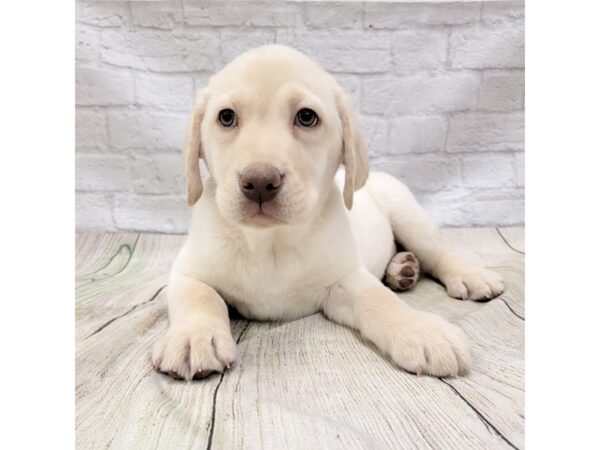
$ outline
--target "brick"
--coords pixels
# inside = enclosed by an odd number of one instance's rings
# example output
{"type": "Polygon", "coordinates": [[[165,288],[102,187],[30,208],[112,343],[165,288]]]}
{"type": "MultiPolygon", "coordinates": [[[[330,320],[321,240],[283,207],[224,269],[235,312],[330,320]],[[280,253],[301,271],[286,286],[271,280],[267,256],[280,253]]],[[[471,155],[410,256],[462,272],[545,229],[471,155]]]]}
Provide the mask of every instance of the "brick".
{"type": "Polygon", "coordinates": [[[421,25],[440,25],[473,23],[479,18],[480,10],[480,4],[475,2],[438,3],[434,4],[422,3],[399,3],[376,2],[370,3],[365,3],[364,24],[365,28],[388,29],[397,29],[402,26],[418,24],[421,25]]]}
{"type": "Polygon", "coordinates": [[[337,74],[336,73],[335,78],[338,83],[348,97],[358,97],[359,92],[360,88],[360,77],[355,75],[337,74]]]}
{"type": "Polygon", "coordinates": [[[188,120],[188,114],[180,113],[165,113],[153,111],[131,110],[114,110],[108,112],[109,137],[110,145],[117,149],[133,149],[138,148],[150,150],[182,150],[185,138],[185,131],[188,120]]]}
{"type": "Polygon", "coordinates": [[[403,116],[391,120],[390,125],[390,153],[409,153],[438,152],[444,150],[445,141],[447,130],[447,125],[446,121],[443,117],[435,116],[421,116],[417,117],[403,116]]]}
{"type": "Polygon", "coordinates": [[[186,232],[191,211],[185,204],[182,149],[194,95],[223,64],[251,47],[277,42],[303,50],[336,76],[349,98],[369,146],[372,165],[400,177],[414,190],[419,201],[440,224],[455,226],[523,224],[524,151],[523,108],[524,89],[523,52],[524,7],[522,1],[464,2],[289,2],[243,1],[225,5],[222,1],[164,0],[148,2],[100,1],[76,3],[76,115],[76,224],[79,229],[186,232]]]}
{"type": "Polygon", "coordinates": [[[159,231],[173,233],[183,233],[187,232],[191,216],[191,208],[188,207],[184,196],[160,196],[138,195],[115,195],[114,221],[117,228],[124,231],[159,231]]]}
{"type": "Polygon", "coordinates": [[[275,43],[276,40],[274,31],[269,29],[259,29],[261,30],[249,31],[221,31],[221,43],[222,55],[224,63],[228,63],[238,56],[246,51],[259,46],[275,43]]]}
{"type": "Polygon", "coordinates": [[[166,31],[145,29],[125,32],[120,32],[109,30],[103,30],[101,38],[101,57],[102,61],[118,66],[144,70],[149,70],[161,72],[187,72],[208,70],[212,71],[218,69],[220,64],[219,40],[218,31],[202,32],[183,30],[166,31]]]}
{"type": "Polygon", "coordinates": [[[464,184],[471,187],[491,188],[510,187],[515,186],[515,173],[513,163],[513,154],[491,155],[484,155],[469,155],[464,157],[462,161],[462,172],[464,184]]]}
{"type": "Polygon", "coordinates": [[[445,64],[448,43],[447,32],[444,30],[437,30],[426,29],[418,30],[402,31],[395,33],[392,45],[392,53],[394,72],[403,75],[410,75],[418,71],[444,68],[445,64]]]}
{"type": "Polygon", "coordinates": [[[131,186],[131,178],[129,170],[129,163],[127,157],[112,155],[88,155],[76,154],[76,189],[79,191],[101,191],[105,192],[129,190],[131,186]]]}
{"type": "Polygon", "coordinates": [[[510,190],[500,190],[496,189],[488,191],[483,191],[477,188],[468,199],[466,204],[462,206],[465,224],[477,224],[481,226],[506,226],[523,224],[524,220],[524,199],[522,191],[510,190]]]}
{"type": "Polygon", "coordinates": [[[122,105],[133,104],[135,100],[134,79],[132,74],[122,71],[107,69],[102,69],[87,67],[76,67],[76,105],[122,105]]]}
{"type": "Polygon", "coordinates": [[[112,204],[104,194],[76,192],[75,198],[76,202],[75,214],[76,230],[99,231],[114,231],[115,228],[112,217],[112,204]]]}
{"type": "Polygon", "coordinates": [[[512,21],[512,22],[524,20],[525,14],[524,5],[524,1],[494,1],[492,2],[483,2],[482,7],[481,21],[485,24],[495,24],[502,22],[512,21]]]}
{"type": "Polygon", "coordinates": [[[466,220],[463,206],[469,203],[469,197],[472,193],[464,188],[458,187],[451,190],[445,190],[433,192],[414,192],[416,199],[435,223],[441,226],[448,226],[457,227],[470,225],[466,220]]]}
{"type": "Polygon", "coordinates": [[[369,154],[371,157],[375,157],[379,155],[386,154],[388,150],[388,124],[386,120],[378,117],[361,116],[357,118],[359,125],[369,149],[369,154]]]}
{"type": "Polygon", "coordinates": [[[299,14],[298,7],[294,3],[283,2],[237,1],[233,3],[225,3],[221,1],[207,1],[199,2],[195,0],[184,0],[184,20],[186,24],[200,26],[220,26],[293,27],[299,14]]]}
{"type": "Polygon", "coordinates": [[[483,190],[479,188],[473,189],[459,188],[451,190],[428,193],[416,193],[416,197],[419,202],[432,217],[435,222],[443,226],[463,227],[476,225],[483,226],[498,226],[521,225],[524,220],[524,204],[523,193],[519,191],[504,189],[483,190]]]}
{"type": "Polygon", "coordinates": [[[109,145],[108,142],[108,131],[106,115],[104,110],[100,108],[86,108],[78,107],[75,114],[76,122],[76,145],[77,151],[84,149],[107,149],[109,145]]]}
{"type": "Polygon", "coordinates": [[[183,196],[185,191],[184,170],[184,163],[182,154],[164,153],[156,153],[149,155],[144,155],[143,150],[135,154],[131,166],[131,170],[134,190],[139,193],[164,194],[174,194],[183,196]]]}
{"type": "Polygon", "coordinates": [[[211,73],[201,73],[194,76],[194,98],[196,98],[196,96],[199,90],[203,89],[208,86],[209,81],[213,74],[211,73]]]}
{"type": "Polygon", "coordinates": [[[517,71],[489,72],[484,72],[479,94],[478,109],[493,111],[511,111],[522,110],[524,101],[524,91],[525,86],[524,71],[517,71]]]}
{"type": "Polygon", "coordinates": [[[516,180],[517,186],[521,187],[525,187],[525,153],[519,153],[515,155],[515,164],[516,180]]]}
{"type": "Polygon", "coordinates": [[[137,26],[144,27],[148,27],[164,29],[173,29],[176,24],[182,23],[182,12],[178,1],[133,1],[130,2],[132,17],[132,23],[137,26]]]}
{"type": "Polygon", "coordinates": [[[275,31],[276,33],[276,43],[278,44],[290,46],[294,47],[296,38],[296,31],[292,29],[279,29],[275,31]]]}
{"type": "Polygon", "coordinates": [[[456,158],[452,158],[447,155],[441,156],[422,155],[418,156],[408,155],[400,159],[389,157],[374,160],[372,166],[374,169],[389,173],[405,183],[411,190],[420,191],[435,191],[461,185],[460,164],[456,158]]]}
{"type": "Polygon", "coordinates": [[[519,150],[524,150],[524,117],[523,113],[502,114],[498,113],[466,113],[450,117],[446,151],[455,152],[488,151],[519,150]]]}
{"type": "Polygon", "coordinates": [[[479,78],[476,74],[468,73],[448,73],[437,75],[426,75],[398,78],[368,79],[364,80],[361,99],[361,105],[364,112],[376,114],[403,114],[448,112],[465,110],[476,107],[479,78]]]}
{"type": "Polygon", "coordinates": [[[360,28],[362,25],[362,15],[363,7],[362,3],[356,2],[340,2],[314,3],[313,2],[303,4],[302,13],[304,23],[307,27],[320,29],[325,28],[360,28]]]}
{"type": "Polygon", "coordinates": [[[326,32],[318,31],[307,35],[304,31],[277,33],[277,42],[294,47],[299,49],[315,60],[328,71],[335,73],[380,73],[389,71],[391,67],[391,58],[390,54],[391,38],[389,33],[373,32],[364,32],[340,30],[335,32],[331,31],[326,32]]]}
{"type": "Polygon", "coordinates": [[[119,27],[128,22],[128,8],[126,2],[83,2],[79,1],[75,3],[76,7],[76,22],[102,27],[119,27]]]}
{"type": "Polygon", "coordinates": [[[489,68],[524,68],[524,27],[520,24],[509,24],[491,28],[477,27],[455,30],[451,33],[449,54],[452,68],[458,68],[484,69],[489,68]]]}
{"type": "Polygon", "coordinates": [[[346,95],[354,111],[356,112],[359,110],[360,90],[360,78],[355,75],[338,74],[334,77],[346,95]]]}
{"type": "Polygon", "coordinates": [[[136,80],[137,103],[144,106],[176,111],[191,111],[194,103],[194,81],[192,77],[188,76],[147,74],[138,74],[136,80]]]}
{"type": "Polygon", "coordinates": [[[82,63],[99,62],[100,58],[100,35],[97,30],[89,28],[76,24],[75,53],[76,61],[82,63]]]}

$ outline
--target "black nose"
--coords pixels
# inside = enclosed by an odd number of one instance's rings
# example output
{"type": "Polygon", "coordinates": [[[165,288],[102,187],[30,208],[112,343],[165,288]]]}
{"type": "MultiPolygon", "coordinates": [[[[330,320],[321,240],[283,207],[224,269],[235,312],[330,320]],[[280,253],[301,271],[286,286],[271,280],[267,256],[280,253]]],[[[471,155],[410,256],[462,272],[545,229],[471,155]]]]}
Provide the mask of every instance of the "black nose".
{"type": "Polygon", "coordinates": [[[280,190],[283,180],[281,175],[277,169],[271,164],[255,164],[246,167],[240,175],[239,184],[241,190],[248,199],[259,204],[267,202],[274,198],[280,190]]]}

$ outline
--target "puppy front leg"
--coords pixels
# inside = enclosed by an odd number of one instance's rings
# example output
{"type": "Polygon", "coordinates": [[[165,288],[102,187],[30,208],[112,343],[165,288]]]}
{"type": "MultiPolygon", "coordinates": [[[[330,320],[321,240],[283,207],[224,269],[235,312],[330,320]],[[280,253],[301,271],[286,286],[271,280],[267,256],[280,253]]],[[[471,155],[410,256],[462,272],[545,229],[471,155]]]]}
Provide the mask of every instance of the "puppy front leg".
{"type": "Polygon", "coordinates": [[[466,337],[462,330],[436,315],[411,308],[377,280],[374,276],[365,271],[358,271],[346,277],[335,286],[323,304],[323,312],[329,319],[358,330],[364,338],[375,344],[379,350],[391,358],[398,366],[412,373],[439,376],[453,376],[467,373],[471,366],[471,356],[466,337]]]}
{"type": "Polygon", "coordinates": [[[168,287],[169,331],[155,343],[152,354],[153,365],[158,370],[175,378],[188,380],[202,378],[214,372],[220,372],[230,367],[235,357],[236,345],[232,337],[226,304],[219,294],[212,288],[204,283],[182,275],[172,274],[168,287]]]}

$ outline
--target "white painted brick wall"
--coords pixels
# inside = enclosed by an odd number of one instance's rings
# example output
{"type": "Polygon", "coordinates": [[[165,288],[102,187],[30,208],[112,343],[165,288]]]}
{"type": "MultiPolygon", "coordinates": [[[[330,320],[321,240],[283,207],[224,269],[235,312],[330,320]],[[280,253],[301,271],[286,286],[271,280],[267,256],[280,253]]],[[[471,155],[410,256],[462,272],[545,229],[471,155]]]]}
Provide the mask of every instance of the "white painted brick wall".
{"type": "Polygon", "coordinates": [[[120,1],[78,0],[76,7],[76,226],[80,229],[186,232],[191,212],[185,203],[181,150],[194,95],[221,66],[248,48],[274,42],[296,46],[333,72],[350,97],[367,140],[373,168],[386,171],[402,179],[442,226],[523,224],[524,208],[524,9],[522,1],[393,2],[217,1],[183,0],[157,1],[120,1]]]}

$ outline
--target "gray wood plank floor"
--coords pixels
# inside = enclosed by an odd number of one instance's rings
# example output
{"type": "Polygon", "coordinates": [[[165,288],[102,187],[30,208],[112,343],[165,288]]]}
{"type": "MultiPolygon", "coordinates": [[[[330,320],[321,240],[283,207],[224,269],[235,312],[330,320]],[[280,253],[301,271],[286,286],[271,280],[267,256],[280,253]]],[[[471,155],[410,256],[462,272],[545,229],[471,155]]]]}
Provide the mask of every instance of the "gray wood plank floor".
{"type": "Polygon", "coordinates": [[[439,283],[423,278],[412,291],[399,295],[415,307],[435,312],[460,325],[468,333],[473,345],[474,369],[467,377],[446,379],[404,374],[362,341],[356,332],[333,324],[318,314],[287,323],[232,321],[234,338],[238,341],[238,360],[228,373],[189,383],[175,381],[154,371],[150,364],[151,345],[167,328],[165,288],[170,266],[185,237],[179,235],[78,233],[76,239],[76,436],[78,449],[255,449],[385,449],[467,449],[524,448],[524,230],[520,228],[444,229],[456,246],[469,251],[471,258],[497,270],[505,277],[508,289],[504,295],[487,303],[464,302],[448,298],[439,283]]]}

